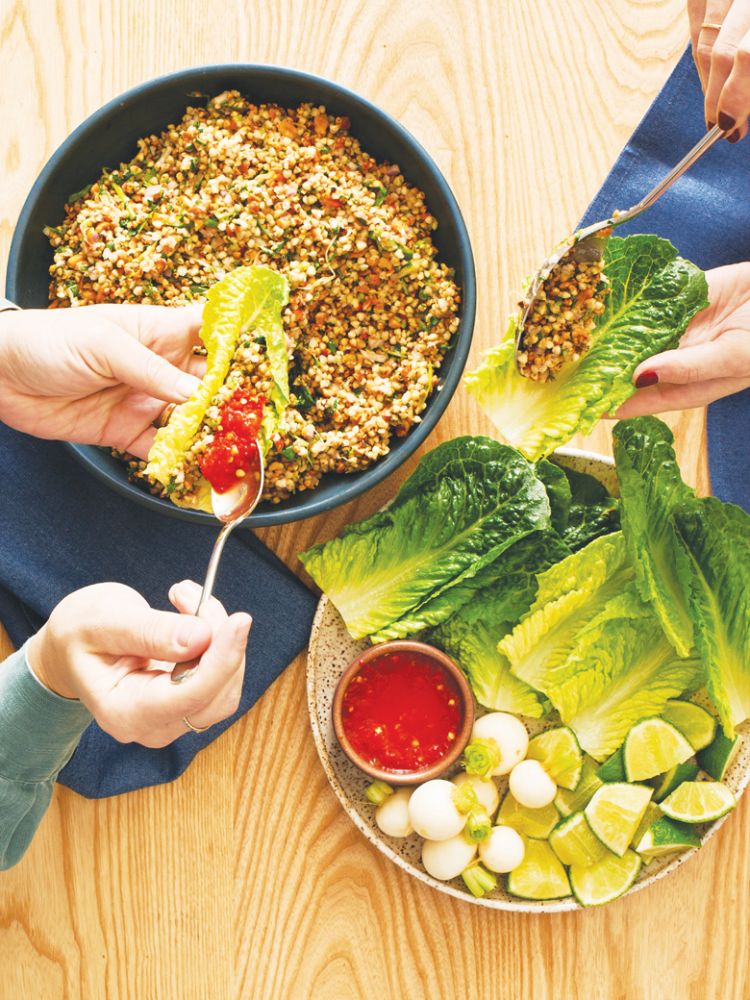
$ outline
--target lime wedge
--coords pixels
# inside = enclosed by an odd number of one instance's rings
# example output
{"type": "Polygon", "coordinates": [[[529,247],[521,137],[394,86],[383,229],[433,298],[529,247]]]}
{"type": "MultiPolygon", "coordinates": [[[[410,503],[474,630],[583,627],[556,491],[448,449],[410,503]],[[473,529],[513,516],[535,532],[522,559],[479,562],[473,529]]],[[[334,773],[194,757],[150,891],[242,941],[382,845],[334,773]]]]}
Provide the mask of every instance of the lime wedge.
{"type": "Polygon", "coordinates": [[[652,824],[663,815],[658,805],[650,801],[647,806],[640,823],[631,841],[631,847],[635,847],[652,824]]]}
{"type": "Polygon", "coordinates": [[[654,788],[654,800],[660,802],[684,781],[691,781],[697,776],[699,768],[693,761],[687,761],[673,767],[667,772],[650,781],[654,788]]]}
{"type": "Polygon", "coordinates": [[[626,776],[625,773],[623,755],[623,748],[621,747],[610,757],[598,767],[597,775],[602,782],[608,783],[625,781],[626,776]]]}
{"type": "Polygon", "coordinates": [[[583,809],[596,791],[603,784],[597,775],[597,765],[590,757],[584,757],[582,772],[578,785],[574,791],[559,789],[554,802],[560,814],[565,817],[583,809]]]}
{"type": "Polygon", "coordinates": [[[660,803],[660,807],[664,814],[673,819],[694,824],[714,821],[733,809],[736,804],[735,797],[729,788],[720,782],[705,782],[685,781],[660,803]]]}
{"type": "Polygon", "coordinates": [[[517,832],[532,838],[546,839],[559,821],[559,815],[553,803],[538,809],[526,807],[519,804],[509,791],[503,800],[499,812],[495,821],[497,825],[505,825],[514,828],[517,832]]]}
{"type": "Polygon", "coordinates": [[[644,833],[640,840],[636,842],[636,851],[645,859],[649,860],[667,854],[683,851],[693,847],[700,847],[700,838],[691,826],[662,816],[655,821],[644,833]]]}
{"type": "Polygon", "coordinates": [[[698,753],[698,763],[705,772],[718,781],[723,780],[735,760],[741,744],[742,737],[738,734],[731,738],[726,737],[723,732],[719,730],[710,745],[698,753]]]}
{"type": "Polygon", "coordinates": [[[571,887],[576,898],[583,906],[596,906],[611,902],[629,889],[637,876],[641,866],[641,858],[631,850],[627,850],[621,858],[608,854],[601,860],[591,867],[572,866],[570,872],[571,887]]]}
{"type": "Polygon", "coordinates": [[[527,758],[538,760],[552,779],[559,786],[568,790],[575,790],[582,775],[583,756],[575,734],[568,726],[561,726],[541,733],[528,742],[527,758]]]}
{"type": "Polygon", "coordinates": [[[662,714],[662,718],[673,725],[684,735],[695,751],[700,750],[712,743],[716,729],[716,722],[709,712],[692,702],[675,699],[668,701],[662,714]]]}
{"type": "Polygon", "coordinates": [[[692,756],[694,748],[676,727],[660,718],[649,718],[637,723],[630,729],[624,744],[624,762],[626,774],[629,781],[641,781],[663,773],[692,756]]]}
{"type": "Polygon", "coordinates": [[[561,898],[570,895],[571,889],[567,874],[562,864],[545,840],[530,840],[527,844],[525,855],[521,864],[510,872],[507,878],[507,890],[510,894],[524,898],[540,900],[561,898]]]}
{"type": "Polygon", "coordinates": [[[608,853],[606,849],[592,832],[585,817],[583,812],[577,812],[560,823],[552,832],[549,837],[549,844],[563,863],[567,865],[589,866],[600,860],[608,853]]]}
{"type": "Polygon", "coordinates": [[[652,794],[652,789],[643,785],[620,783],[610,783],[602,786],[594,795],[585,809],[585,815],[592,830],[600,841],[615,854],[622,858],[628,848],[644,814],[652,794]]]}

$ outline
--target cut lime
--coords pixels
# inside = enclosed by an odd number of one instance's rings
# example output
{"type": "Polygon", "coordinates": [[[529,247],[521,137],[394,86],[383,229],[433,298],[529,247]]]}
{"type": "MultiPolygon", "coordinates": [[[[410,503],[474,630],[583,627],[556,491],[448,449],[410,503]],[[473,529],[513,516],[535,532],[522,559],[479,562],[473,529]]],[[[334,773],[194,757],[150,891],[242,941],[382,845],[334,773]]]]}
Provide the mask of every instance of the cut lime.
{"type": "Polygon", "coordinates": [[[569,865],[589,866],[600,860],[608,853],[606,849],[592,832],[583,812],[577,812],[560,823],[552,832],[549,837],[549,844],[563,863],[569,865]]]}
{"type": "Polygon", "coordinates": [[[658,776],[649,782],[655,788],[654,795],[654,800],[660,802],[684,781],[691,781],[698,775],[698,765],[692,761],[687,761],[677,765],[664,774],[658,776]]]}
{"type": "Polygon", "coordinates": [[[585,809],[585,815],[593,832],[602,843],[614,853],[621,857],[625,854],[640,823],[652,794],[652,789],[644,785],[620,783],[604,784],[595,794],[585,809]]]}
{"type": "Polygon", "coordinates": [[[651,800],[645,810],[640,823],[631,841],[631,846],[635,847],[646,832],[656,820],[662,817],[661,809],[651,800]]]}
{"type": "Polygon", "coordinates": [[[695,752],[711,744],[716,730],[716,722],[709,712],[692,702],[676,699],[668,701],[662,714],[662,718],[677,728],[685,736],[695,752]]]}
{"type": "Polygon", "coordinates": [[[623,757],[623,748],[621,747],[615,753],[599,766],[597,774],[601,781],[607,783],[624,781],[626,777],[625,773],[623,757]]]}
{"type": "Polygon", "coordinates": [[[636,723],[629,731],[624,744],[624,762],[626,774],[629,781],[642,781],[663,773],[692,756],[693,749],[689,742],[676,727],[660,718],[649,718],[636,723]]]}
{"type": "Polygon", "coordinates": [[[654,821],[636,844],[635,850],[645,859],[649,860],[667,854],[683,851],[693,847],[700,847],[700,838],[691,826],[662,816],[654,821]]]}
{"type": "Polygon", "coordinates": [[[700,766],[704,771],[717,781],[722,781],[735,760],[741,744],[742,737],[738,734],[731,738],[726,737],[723,732],[719,729],[710,745],[700,751],[697,758],[700,766]]]}
{"type": "Polygon", "coordinates": [[[589,757],[584,757],[582,772],[578,785],[574,791],[559,789],[554,802],[561,816],[566,817],[584,808],[595,792],[603,784],[597,775],[597,764],[589,757]]]}
{"type": "Polygon", "coordinates": [[[584,906],[596,906],[611,902],[629,889],[635,880],[641,867],[641,858],[631,850],[627,850],[621,858],[608,854],[601,860],[591,867],[572,866],[570,872],[570,880],[573,892],[577,900],[584,906]]]}
{"type": "Polygon", "coordinates": [[[559,815],[553,803],[544,807],[536,809],[523,806],[518,803],[509,791],[503,800],[495,824],[510,826],[520,833],[532,838],[546,839],[559,821],[559,815]]]}
{"type": "Polygon", "coordinates": [[[513,895],[524,898],[540,900],[561,898],[570,895],[571,889],[567,874],[564,867],[547,842],[540,840],[530,840],[527,844],[524,858],[520,865],[511,871],[507,878],[507,891],[513,895]]]}
{"type": "Polygon", "coordinates": [[[683,783],[661,802],[660,807],[664,814],[673,819],[694,824],[714,821],[729,812],[736,804],[735,797],[729,788],[720,782],[702,782],[688,781],[683,783]]]}
{"type": "Polygon", "coordinates": [[[531,739],[528,746],[527,757],[539,761],[547,773],[558,786],[568,790],[575,790],[581,778],[583,763],[583,756],[575,734],[569,727],[563,726],[548,730],[531,739]]]}

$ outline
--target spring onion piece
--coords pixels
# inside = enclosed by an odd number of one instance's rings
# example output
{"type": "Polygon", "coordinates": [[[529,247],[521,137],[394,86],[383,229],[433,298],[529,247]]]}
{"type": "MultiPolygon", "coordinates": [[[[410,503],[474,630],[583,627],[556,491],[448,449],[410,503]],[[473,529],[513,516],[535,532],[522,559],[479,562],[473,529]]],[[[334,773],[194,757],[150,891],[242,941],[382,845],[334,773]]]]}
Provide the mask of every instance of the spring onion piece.
{"type": "Polygon", "coordinates": [[[394,793],[394,789],[384,781],[380,780],[376,780],[368,786],[365,792],[365,796],[370,802],[376,806],[380,805],[394,793]]]}
{"type": "Polygon", "coordinates": [[[477,898],[482,896],[496,888],[497,884],[497,879],[495,875],[490,872],[479,862],[475,861],[462,872],[462,879],[471,893],[477,898]]]}
{"type": "Polygon", "coordinates": [[[480,806],[468,813],[466,826],[463,831],[467,841],[474,843],[478,843],[485,840],[489,835],[492,829],[492,821],[485,809],[480,806]]]}
{"type": "Polygon", "coordinates": [[[475,774],[481,777],[489,777],[500,765],[501,757],[499,745],[493,738],[478,738],[469,743],[464,751],[462,763],[467,774],[475,774]]]}

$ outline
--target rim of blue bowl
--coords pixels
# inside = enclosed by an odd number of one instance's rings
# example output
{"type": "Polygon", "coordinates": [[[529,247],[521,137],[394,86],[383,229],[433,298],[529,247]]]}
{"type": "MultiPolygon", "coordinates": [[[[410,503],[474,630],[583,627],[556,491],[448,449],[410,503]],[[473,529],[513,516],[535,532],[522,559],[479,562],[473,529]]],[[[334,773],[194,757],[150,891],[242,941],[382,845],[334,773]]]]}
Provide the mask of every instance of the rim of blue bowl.
{"type": "MultiPolygon", "coordinates": [[[[48,181],[73,146],[97,129],[113,112],[147,92],[167,83],[178,83],[182,80],[199,84],[200,78],[240,71],[324,88],[332,97],[355,103],[382,122],[387,129],[408,146],[431,175],[447,206],[457,232],[456,247],[463,271],[460,322],[440,371],[451,356],[451,370],[440,381],[429,400],[420,421],[403,438],[410,446],[391,451],[365,470],[344,475],[335,495],[316,498],[314,489],[305,494],[299,508],[285,508],[281,505],[265,504],[247,519],[249,527],[267,527],[294,522],[325,513],[358,497],[382,481],[411,456],[430,434],[447,407],[461,379],[471,347],[476,309],[476,276],[473,254],[467,228],[456,198],[437,164],[417,139],[392,116],[358,93],[325,77],[273,64],[226,63],[198,66],[159,76],[128,89],[93,112],[64,139],[43,167],[26,198],[15,227],[8,258],[6,281],[6,297],[15,302],[19,289],[17,259],[28,222],[48,181]]],[[[122,495],[154,511],[191,521],[216,525],[215,517],[207,512],[178,507],[167,500],[148,493],[131,483],[119,462],[117,471],[102,459],[117,462],[101,449],[93,446],[62,442],[90,473],[122,495]]]]}

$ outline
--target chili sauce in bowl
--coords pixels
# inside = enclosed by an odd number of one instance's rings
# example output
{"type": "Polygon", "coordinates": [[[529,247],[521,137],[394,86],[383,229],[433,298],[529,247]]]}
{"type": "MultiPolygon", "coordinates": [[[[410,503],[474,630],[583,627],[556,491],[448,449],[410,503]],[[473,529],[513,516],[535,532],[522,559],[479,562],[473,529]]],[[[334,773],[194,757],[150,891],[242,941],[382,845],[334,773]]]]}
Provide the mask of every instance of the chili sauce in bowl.
{"type": "Polygon", "coordinates": [[[442,774],[456,762],[469,740],[474,718],[473,699],[466,679],[455,663],[440,650],[418,641],[399,640],[372,647],[349,665],[338,683],[333,702],[333,721],[337,739],[347,756],[367,775],[395,784],[408,784],[424,781],[442,774]]]}

